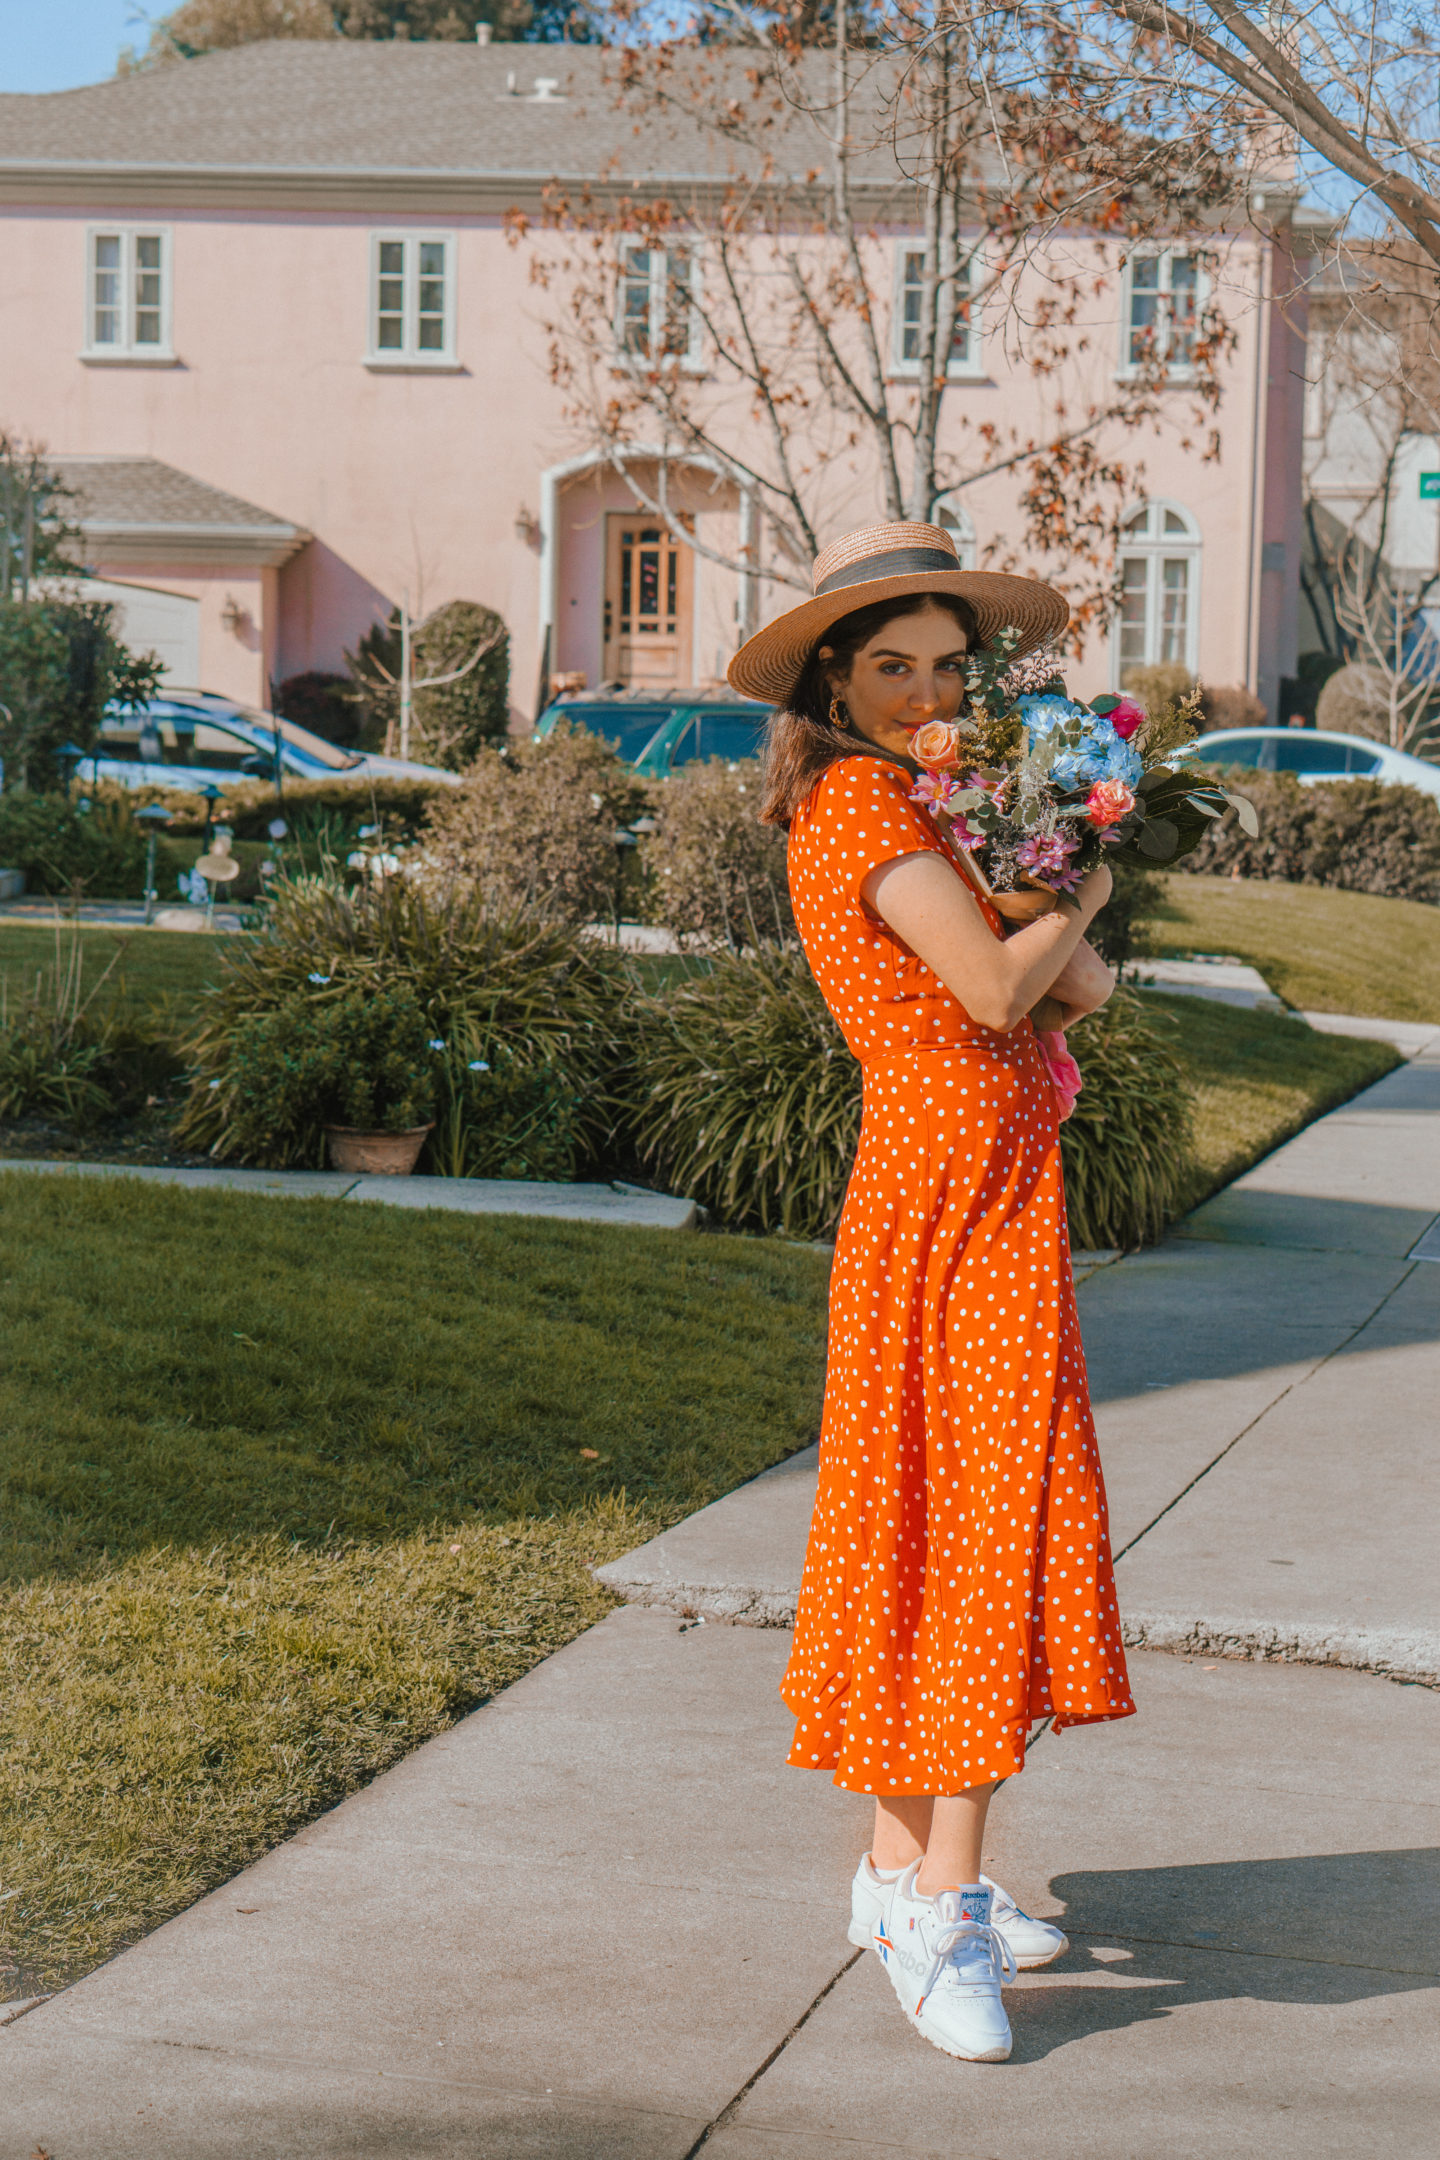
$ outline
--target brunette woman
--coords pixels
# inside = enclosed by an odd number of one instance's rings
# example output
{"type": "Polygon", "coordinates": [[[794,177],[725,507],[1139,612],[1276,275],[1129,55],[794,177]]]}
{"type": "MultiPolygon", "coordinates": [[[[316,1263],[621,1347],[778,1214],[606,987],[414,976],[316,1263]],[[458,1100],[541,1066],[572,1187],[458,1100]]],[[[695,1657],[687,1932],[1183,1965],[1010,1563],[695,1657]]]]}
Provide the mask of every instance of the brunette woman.
{"type": "Polygon", "coordinates": [[[1108,868],[1095,870],[1076,895],[1011,936],[965,875],[930,812],[911,801],[914,730],[961,712],[966,658],[1007,624],[1019,634],[1016,657],[1059,636],[1069,617],[1064,599],[1037,581],[962,571],[943,528],[893,523],[853,532],[816,560],[813,597],[752,639],[731,663],[730,683],[779,707],[770,727],[764,819],[788,828],[789,877],[797,925],[816,980],[863,1071],[864,1122],[835,1245],[819,1485],[783,1698],[797,1720],[790,1761],[876,1797],[875,1835],[853,1883],[850,1939],[876,1949],[913,2024],[935,2046],[972,2061],[1004,2061],[1012,2046],[1000,1985],[1067,1948],[1060,1929],[1027,1916],[981,1869],[985,1815],[996,1784],[1022,1770],[1030,1727],[1049,1716],[1061,1727],[1132,1714],[1070,1266],[1054,1090],[1027,1014],[1047,992],[1072,1022],[1106,1001],[1114,982],[1084,936],[1111,889],[1108,868]]]}

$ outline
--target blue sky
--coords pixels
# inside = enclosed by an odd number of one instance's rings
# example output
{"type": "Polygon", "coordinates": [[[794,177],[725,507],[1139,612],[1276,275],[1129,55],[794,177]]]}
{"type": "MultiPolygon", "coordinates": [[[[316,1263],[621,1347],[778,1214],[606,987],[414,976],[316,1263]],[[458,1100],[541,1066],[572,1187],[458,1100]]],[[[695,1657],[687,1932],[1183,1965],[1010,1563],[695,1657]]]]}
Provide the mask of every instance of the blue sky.
{"type": "Polygon", "coordinates": [[[113,74],[120,49],[125,45],[143,46],[149,39],[142,15],[164,13],[166,0],[158,0],[147,10],[132,0],[0,0],[0,91],[53,91],[99,81],[113,74]]]}

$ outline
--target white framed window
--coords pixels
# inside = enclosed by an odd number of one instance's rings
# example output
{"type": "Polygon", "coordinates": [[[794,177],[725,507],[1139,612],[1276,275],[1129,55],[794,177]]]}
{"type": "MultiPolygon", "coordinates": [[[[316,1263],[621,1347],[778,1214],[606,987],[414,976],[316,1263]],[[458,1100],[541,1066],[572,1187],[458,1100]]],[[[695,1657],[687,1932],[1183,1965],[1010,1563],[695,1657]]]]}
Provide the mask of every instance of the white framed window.
{"type": "Polygon", "coordinates": [[[701,322],[697,306],[700,266],[698,250],[684,243],[658,249],[641,243],[624,243],[621,249],[617,287],[616,336],[622,353],[649,361],[668,359],[694,365],[701,357],[701,322]]]}
{"type": "MultiPolygon", "coordinates": [[[[929,297],[927,281],[927,252],[924,246],[905,241],[897,243],[894,315],[893,363],[897,374],[916,374],[923,344],[925,313],[929,297]]],[[[975,255],[962,255],[956,270],[956,315],[946,373],[952,376],[978,373],[981,368],[981,330],[978,302],[974,295],[975,255]]]]}
{"type": "Polygon", "coordinates": [[[950,533],[954,544],[960,567],[967,570],[974,569],[976,561],[976,542],[973,524],[957,493],[939,495],[934,505],[932,521],[950,533]]]}
{"type": "Polygon", "coordinates": [[[1201,307],[1205,296],[1205,280],[1199,256],[1171,248],[1133,255],[1125,265],[1122,367],[1123,373],[1160,362],[1172,373],[1184,373],[1192,367],[1201,307]]]}
{"type": "Polygon", "coordinates": [[[370,317],[368,365],[383,367],[453,367],[456,363],[454,242],[449,234],[383,233],[372,234],[370,317]]]}
{"type": "Polygon", "coordinates": [[[95,359],[162,362],[173,359],[171,340],[171,237],[167,228],[118,226],[91,228],[87,234],[87,276],[85,357],[95,359]]]}
{"type": "Polygon", "coordinates": [[[1128,668],[1175,662],[1195,673],[1198,659],[1198,616],[1201,540],[1198,525],[1192,514],[1172,502],[1151,502],[1134,510],[1123,522],[1119,552],[1120,602],[1113,645],[1115,682],[1122,688],[1128,668]]]}

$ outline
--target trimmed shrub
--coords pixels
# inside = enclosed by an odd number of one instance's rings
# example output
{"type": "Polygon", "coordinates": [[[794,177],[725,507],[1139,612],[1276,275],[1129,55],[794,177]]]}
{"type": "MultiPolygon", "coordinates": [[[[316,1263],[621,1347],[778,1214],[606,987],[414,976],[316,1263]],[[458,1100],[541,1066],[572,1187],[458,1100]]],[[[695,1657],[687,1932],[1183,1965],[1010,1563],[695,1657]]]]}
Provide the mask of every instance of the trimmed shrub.
{"type": "MultiPolygon", "coordinates": [[[[136,803],[119,790],[94,794],[88,812],[62,793],[32,793],[14,788],[0,795],[0,865],[24,870],[30,890],[47,893],[66,893],[78,887],[88,897],[139,898],[143,892],[147,842],[146,828],[135,817],[136,803]]],[[[173,885],[174,864],[162,841],[157,857],[157,876],[164,886],[173,885]]]]}
{"type": "Polygon", "coordinates": [[[326,1008],[384,997],[410,1000],[421,1015],[437,1125],[421,1164],[445,1174],[575,1177],[608,1143],[612,1120],[609,1083],[618,1058],[618,1015],[630,978],[616,954],[560,925],[516,914],[496,915],[475,892],[436,899],[397,877],[349,891],[319,880],[279,882],[263,932],[227,947],[221,978],[207,996],[204,1018],[187,1043],[191,1084],[176,1134],[181,1144],[276,1167],[320,1161],[320,1109],[303,1092],[275,1103],[267,1121],[263,1091],[251,1076],[256,1059],[284,1057],[287,1033],[307,1045],[324,1033],[326,1008]]]}
{"type": "Polygon", "coordinates": [[[308,669],[279,683],[274,696],[275,712],[342,748],[358,748],[364,728],[364,706],[349,675],[308,669]]]}
{"type": "Polygon", "coordinates": [[[1204,875],[1223,874],[1325,886],[1435,903],[1440,902],[1440,801],[1421,790],[1360,779],[1303,784],[1292,774],[1245,773],[1231,776],[1235,785],[1253,801],[1260,819],[1260,837],[1250,840],[1232,815],[1213,823],[1199,846],[1174,866],[1179,872],[1204,875]]]}
{"type": "MultiPolygon", "coordinates": [[[[661,1182],[704,1203],[724,1225],[812,1238],[833,1237],[857,1143],[861,1116],[861,1077],[799,951],[789,948],[720,958],[664,1000],[643,999],[637,1018],[642,1034],[633,1110],[636,1153],[661,1182]]],[[[1130,1246],[1154,1240],[1178,1205],[1188,1171],[1189,1097],[1181,1067],[1133,993],[1117,992],[1105,1009],[1076,1028],[1070,1042],[1087,1084],[1061,1136],[1072,1240],[1082,1247],[1130,1246]]]]}
{"type": "MultiPolygon", "coordinates": [[[[502,616],[472,601],[456,600],[444,605],[412,629],[412,676],[417,680],[457,674],[454,681],[415,691],[412,709],[410,755],[457,771],[467,769],[487,743],[504,740],[508,732],[509,639],[502,616]],[[467,665],[482,645],[485,649],[473,666],[467,665]]],[[[392,732],[399,720],[398,682],[402,660],[399,610],[367,632],[354,652],[346,655],[369,728],[399,749],[392,732]]]]}
{"type": "MultiPolygon", "coordinates": [[[[412,842],[421,830],[430,805],[454,791],[447,783],[376,777],[359,781],[287,782],[278,801],[272,786],[252,781],[225,789],[215,805],[214,822],[228,824],[237,840],[268,841],[269,823],[279,815],[296,834],[330,820],[352,845],[362,826],[381,827],[391,842],[412,842]]],[[[195,837],[205,826],[205,802],[192,791],[144,789],[134,791],[135,804],[157,800],[173,814],[170,830],[180,837],[195,837]]]]}
{"type": "Polygon", "coordinates": [[[1268,711],[1262,700],[1246,687],[1238,685],[1202,686],[1199,700],[1203,732],[1267,726],[1270,722],[1268,711]]]}
{"type": "Polygon", "coordinates": [[[1138,700],[1153,716],[1169,707],[1178,706],[1195,688],[1195,679],[1187,668],[1176,662],[1162,662],[1147,665],[1135,664],[1126,667],[1122,672],[1122,688],[1138,700]]]}
{"type": "Polygon", "coordinates": [[[609,918],[615,910],[618,882],[635,874],[628,863],[618,859],[612,835],[635,821],[649,805],[645,787],[602,737],[564,722],[545,738],[482,754],[460,787],[433,798],[428,815],[423,859],[444,882],[464,884],[476,890],[490,908],[503,912],[523,909],[576,925],[609,918]]]}
{"type": "Polygon", "coordinates": [[[757,823],[761,767],[751,759],[732,766],[717,758],[683,765],[657,791],[657,832],[645,843],[644,862],[651,888],[651,914],[682,939],[728,944],[735,950],[795,937],[788,890],[785,838],[775,829],[757,823]]]}

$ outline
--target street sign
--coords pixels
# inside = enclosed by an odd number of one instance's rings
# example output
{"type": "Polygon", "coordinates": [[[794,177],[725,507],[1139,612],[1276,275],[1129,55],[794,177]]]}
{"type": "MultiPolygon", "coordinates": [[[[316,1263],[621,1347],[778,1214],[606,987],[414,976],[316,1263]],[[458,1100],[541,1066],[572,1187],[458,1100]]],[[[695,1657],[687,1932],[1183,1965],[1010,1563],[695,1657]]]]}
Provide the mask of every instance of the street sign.
{"type": "Polygon", "coordinates": [[[1440,472],[1423,472],[1419,473],[1419,496],[1421,500],[1440,500],[1440,472]]]}

